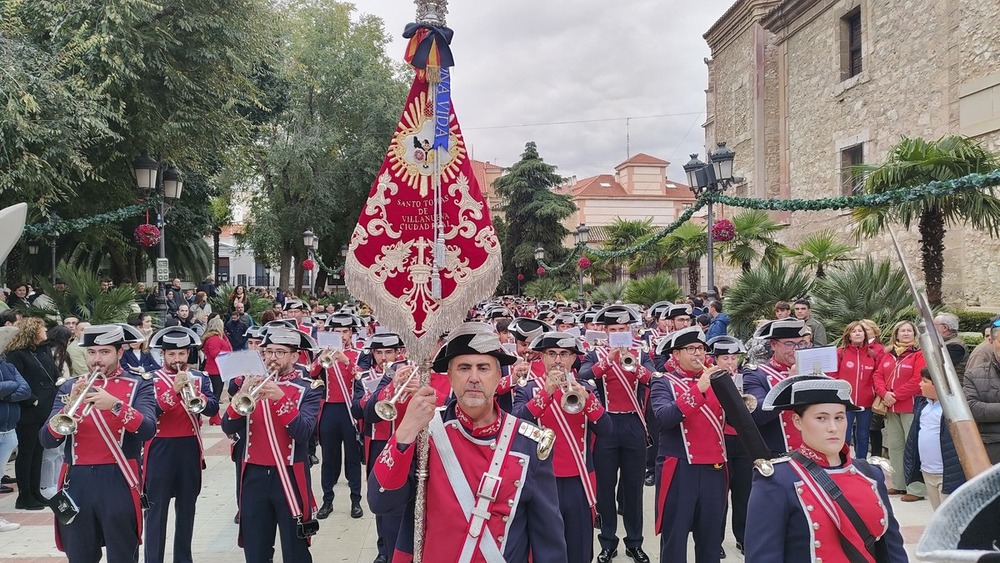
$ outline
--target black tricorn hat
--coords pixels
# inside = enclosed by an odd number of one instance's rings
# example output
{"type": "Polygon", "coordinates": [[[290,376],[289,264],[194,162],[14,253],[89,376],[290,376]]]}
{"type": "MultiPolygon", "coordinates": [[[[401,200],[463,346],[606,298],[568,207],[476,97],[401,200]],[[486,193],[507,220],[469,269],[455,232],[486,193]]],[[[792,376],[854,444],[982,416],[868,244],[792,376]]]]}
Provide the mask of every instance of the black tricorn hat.
{"type": "Polygon", "coordinates": [[[309,335],[298,330],[281,327],[268,327],[263,339],[261,346],[266,346],[270,344],[275,344],[282,345],[301,350],[316,350],[318,346],[314,339],[309,335]]]}
{"type": "Polygon", "coordinates": [[[622,324],[629,325],[637,323],[641,320],[635,309],[625,305],[610,305],[600,310],[595,316],[594,322],[599,324],[608,325],[622,324]]]}
{"type": "Polygon", "coordinates": [[[685,347],[694,344],[699,344],[706,346],[705,336],[700,327],[692,326],[671,333],[660,341],[656,351],[657,355],[664,355],[676,349],[685,347]]]}
{"type": "Polygon", "coordinates": [[[79,346],[83,347],[100,346],[114,346],[119,347],[127,342],[122,326],[118,324],[105,324],[92,326],[85,329],[80,340],[79,346]]]}
{"type": "Polygon", "coordinates": [[[660,318],[671,319],[681,316],[691,316],[692,312],[692,307],[687,304],[674,304],[662,310],[660,318]]]}
{"type": "Polygon", "coordinates": [[[575,315],[571,312],[564,312],[556,315],[554,320],[554,324],[570,324],[574,325],[577,323],[577,319],[575,315]]]}
{"type": "Polygon", "coordinates": [[[577,354],[583,354],[584,352],[580,339],[566,332],[558,332],[554,331],[542,334],[535,338],[530,345],[530,349],[536,351],[541,351],[549,349],[558,348],[569,350],[577,354]]]}
{"type": "Polygon", "coordinates": [[[554,330],[550,325],[538,319],[523,317],[519,317],[512,320],[509,325],[508,329],[516,340],[518,340],[530,343],[541,334],[554,330]]]}
{"type": "Polygon", "coordinates": [[[851,397],[852,386],[847,381],[836,379],[824,375],[808,374],[788,377],[777,384],[770,390],[764,400],[762,407],[763,411],[785,410],[817,404],[835,403],[845,405],[848,411],[856,412],[863,410],[852,402],[851,397]]]}
{"type": "Polygon", "coordinates": [[[477,322],[467,322],[450,332],[447,343],[440,348],[433,361],[432,370],[439,373],[447,373],[450,360],[463,355],[490,355],[498,359],[500,366],[511,365],[517,361],[517,357],[507,353],[501,345],[498,337],[489,324],[477,322]]]}
{"type": "Polygon", "coordinates": [[[194,347],[200,347],[202,343],[200,337],[192,330],[188,328],[179,326],[174,326],[162,329],[153,335],[150,342],[150,348],[161,349],[165,350],[172,349],[186,349],[194,347]]]}
{"type": "Polygon", "coordinates": [[[386,332],[373,335],[368,339],[366,347],[371,350],[384,349],[400,349],[406,346],[399,335],[395,333],[386,332]]]}
{"type": "Polygon", "coordinates": [[[266,328],[262,326],[253,326],[246,329],[243,335],[245,337],[249,340],[262,340],[265,332],[266,332],[266,328]]]}
{"type": "Polygon", "coordinates": [[[350,328],[356,330],[362,326],[362,320],[357,315],[341,312],[327,316],[325,324],[326,328],[350,328]]]}
{"type": "Polygon", "coordinates": [[[661,314],[667,309],[673,305],[673,303],[669,301],[660,301],[651,305],[647,310],[647,315],[655,319],[661,318],[661,314]]]}
{"type": "Polygon", "coordinates": [[[265,323],[264,327],[268,329],[273,328],[286,328],[294,330],[297,330],[298,326],[295,319],[289,318],[284,318],[280,319],[276,319],[265,323]]]}
{"type": "Polygon", "coordinates": [[[115,323],[122,327],[123,331],[123,342],[126,344],[139,343],[145,341],[145,335],[136,327],[126,323],[115,323]]]}
{"type": "Polygon", "coordinates": [[[757,336],[762,339],[768,340],[794,338],[798,338],[810,333],[803,320],[791,318],[786,318],[770,321],[761,326],[757,331],[757,336]]]}
{"type": "Polygon", "coordinates": [[[283,305],[282,310],[285,311],[296,309],[308,310],[309,308],[308,304],[300,300],[296,299],[287,299],[283,305]]]}
{"type": "Polygon", "coordinates": [[[745,345],[736,337],[725,335],[715,337],[707,341],[708,349],[708,354],[714,356],[721,355],[746,353],[745,345]]]}

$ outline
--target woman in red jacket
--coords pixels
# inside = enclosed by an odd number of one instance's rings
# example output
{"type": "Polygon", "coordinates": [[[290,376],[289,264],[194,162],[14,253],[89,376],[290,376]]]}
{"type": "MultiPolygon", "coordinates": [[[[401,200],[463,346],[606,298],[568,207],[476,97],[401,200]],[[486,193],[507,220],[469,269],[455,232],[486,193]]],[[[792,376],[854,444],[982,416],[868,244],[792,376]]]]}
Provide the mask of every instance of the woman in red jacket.
{"type": "MultiPolygon", "coordinates": [[[[216,360],[219,354],[233,351],[232,347],[224,332],[224,326],[220,317],[215,316],[208,323],[203,339],[202,350],[205,356],[204,371],[208,374],[212,384],[213,393],[221,402],[221,395],[223,388],[223,383],[216,360]]],[[[215,415],[210,420],[211,425],[219,425],[221,421],[220,415],[215,415]]]]}
{"type": "Polygon", "coordinates": [[[885,444],[889,451],[889,459],[894,471],[893,480],[893,488],[889,490],[890,494],[904,494],[901,500],[908,502],[922,499],[925,492],[923,484],[918,482],[906,487],[904,471],[904,457],[906,440],[913,419],[914,397],[918,394],[921,377],[920,372],[925,365],[923,354],[917,347],[915,325],[909,321],[900,321],[894,326],[889,346],[880,359],[874,374],[874,384],[877,395],[883,399],[887,408],[885,419],[885,444]]]}
{"type": "Polygon", "coordinates": [[[872,407],[875,394],[873,375],[879,360],[879,350],[870,345],[868,331],[862,321],[854,321],[847,325],[838,347],[838,370],[834,377],[849,382],[852,389],[851,401],[863,410],[856,412],[846,412],[847,422],[846,443],[851,446],[854,437],[855,458],[865,459],[868,455],[871,429],[872,407]]]}

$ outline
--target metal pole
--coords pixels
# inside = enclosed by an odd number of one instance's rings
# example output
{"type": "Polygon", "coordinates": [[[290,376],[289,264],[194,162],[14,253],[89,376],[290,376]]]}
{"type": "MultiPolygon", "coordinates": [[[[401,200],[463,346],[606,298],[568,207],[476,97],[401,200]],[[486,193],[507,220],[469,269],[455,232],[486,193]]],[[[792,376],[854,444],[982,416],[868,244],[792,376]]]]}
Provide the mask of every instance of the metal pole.
{"type": "Polygon", "coordinates": [[[708,223],[707,230],[708,245],[707,262],[707,292],[710,298],[714,299],[716,297],[714,293],[714,242],[712,234],[713,224],[714,219],[713,210],[714,205],[709,201],[708,208],[707,219],[708,223]]]}
{"type": "Polygon", "coordinates": [[[56,276],[56,256],[57,252],[56,245],[56,240],[55,235],[52,240],[51,249],[51,275],[50,280],[53,285],[55,284],[56,276]]]}
{"type": "MultiPolygon", "coordinates": [[[[166,226],[165,215],[166,211],[164,201],[165,196],[163,188],[162,175],[162,166],[158,166],[157,175],[157,183],[156,192],[160,194],[161,198],[158,206],[158,221],[160,225],[159,256],[160,259],[166,258],[165,249],[165,236],[166,226]]],[[[158,281],[158,291],[156,309],[159,314],[161,321],[161,327],[166,327],[168,308],[166,301],[165,286],[165,282],[158,281]]]]}

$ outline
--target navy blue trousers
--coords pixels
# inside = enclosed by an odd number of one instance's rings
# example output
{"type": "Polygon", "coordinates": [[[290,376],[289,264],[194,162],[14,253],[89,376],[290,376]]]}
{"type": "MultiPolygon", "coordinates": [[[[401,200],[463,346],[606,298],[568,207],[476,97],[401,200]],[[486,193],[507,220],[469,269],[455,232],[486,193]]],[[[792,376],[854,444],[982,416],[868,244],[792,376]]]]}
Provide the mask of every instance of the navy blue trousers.
{"type": "Polygon", "coordinates": [[[139,541],[137,516],[131,493],[117,464],[73,466],[70,470],[68,492],[81,510],[71,524],[58,524],[66,556],[71,563],[96,563],[102,560],[102,546],[107,546],[107,562],[112,563],[139,562],[139,541]]]}
{"type": "MultiPolygon", "coordinates": [[[[726,502],[727,474],[725,467],[716,469],[711,465],[691,465],[681,459],[677,464],[671,479],[664,503],[660,510],[662,525],[660,544],[660,561],[678,563],[687,561],[687,544],[689,534],[693,534],[695,542],[695,562],[700,563],[716,563],[720,561],[720,549],[723,539],[722,526],[726,502]]],[[[657,499],[660,491],[662,474],[657,474],[657,499]]]]}
{"type": "MultiPolygon", "coordinates": [[[[243,483],[240,507],[240,523],[244,554],[247,563],[271,563],[274,553],[275,531],[279,534],[283,560],[289,562],[311,563],[312,559],[307,541],[297,536],[297,524],[292,516],[278,476],[276,468],[247,463],[243,471],[243,483]]],[[[287,468],[288,472],[296,491],[296,502],[301,504],[301,500],[298,496],[298,488],[292,468],[287,468]]]]}
{"type": "Polygon", "coordinates": [[[626,535],[624,541],[626,548],[641,547],[643,539],[642,491],[645,467],[646,433],[637,414],[610,414],[614,425],[614,431],[597,437],[594,448],[594,460],[597,482],[597,506],[601,519],[601,529],[598,536],[602,549],[616,550],[618,544],[616,499],[620,498],[626,535]]]}
{"type": "Polygon", "coordinates": [[[589,562],[593,560],[593,544],[594,528],[591,510],[588,505],[580,477],[557,477],[556,480],[560,511],[563,517],[564,525],[564,535],[566,540],[568,561],[575,562],[589,562]]]}
{"type": "MultiPolygon", "coordinates": [[[[731,526],[736,541],[742,545],[744,543],[748,501],[752,484],[753,472],[752,462],[746,454],[742,444],[737,436],[725,435],[728,460],[727,464],[730,496],[730,501],[727,508],[732,510],[731,526]]],[[[722,521],[723,537],[725,530],[725,516],[722,521]]]]}
{"type": "Polygon", "coordinates": [[[339,480],[342,467],[348,482],[352,502],[361,501],[361,456],[357,439],[357,429],[347,406],[343,403],[324,403],[319,428],[319,439],[322,450],[321,482],[324,504],[332,502],[334,497],[333,488],[339,480]]]}
{"type": "MultiPolygon", "coordinates": [[[[397,514],[376,515],[377,547],[379,555],[383,555],[390,560],[395,550],[396,541],[402,524],[403,513],[402,511],[397,514]]],[[[371,440],[369,444],[369,449],[367,459],[367,467],[369,471],[374,465],[375,461],[386,446],[387,442],[382,440],[371,440]]]]}
{"type": "Polygon", "coordinates": [[[168,513],[171,499],[174,498],[175,524],[172,560],[176,563],[191,563],[193,559],[191,551],[197,497],[201,491],[202,469],[200,452],[197,437],[191,436],[175,438],[157,438],[149,443],[147,456],[145,490],[149,506],[145,513],[145,524],[144,561],[148,563],[161,563],[164,559],[168,513]]]}

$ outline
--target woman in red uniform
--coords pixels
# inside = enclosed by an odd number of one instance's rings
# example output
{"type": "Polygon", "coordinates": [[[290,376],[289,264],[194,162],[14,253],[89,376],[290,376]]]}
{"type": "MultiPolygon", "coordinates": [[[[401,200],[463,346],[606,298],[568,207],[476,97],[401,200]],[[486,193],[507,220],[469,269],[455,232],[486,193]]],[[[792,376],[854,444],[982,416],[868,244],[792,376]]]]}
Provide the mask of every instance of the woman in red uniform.
{"type": "Polygon", "coordinates": [[[852,388],[851,399],[854,404],[862,409],[857,412],[847,412],[847,424],[846,443],[855,447],[855,455],[863,459],[867,457],[870,438],[872,413],[871,409],[875,394],[874,390],[873,375],[879,360],[879,352],[871,346],[867,329],[862,321],[854,321],[847,325],[838,347],[838,370],[834,377],[849,382],[852,388]]]}
{"type": "Polygon", "coordinates": [[[871,465],[866,461],[852,458],[845,443],[847,412],[860,410],[851,401],[851,389],[848,383],[820,375],[790,376],[772,388],[761,407],[765,410],[792,410],[792,422],[801,433],[802,444],[787,456],[772,460],[773,475],[755,474],[749,501],[745,543],[747,561],[785,562],[828,561],[855,563],[891,563],[908,561],[898,523],[893,515],[880,464],[871,465]]]}

